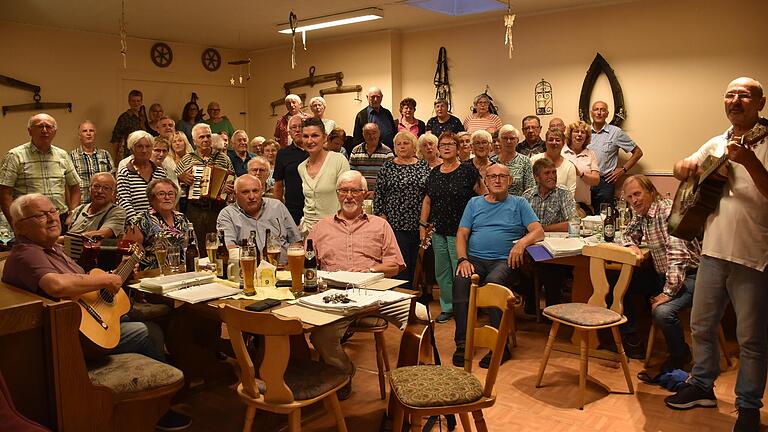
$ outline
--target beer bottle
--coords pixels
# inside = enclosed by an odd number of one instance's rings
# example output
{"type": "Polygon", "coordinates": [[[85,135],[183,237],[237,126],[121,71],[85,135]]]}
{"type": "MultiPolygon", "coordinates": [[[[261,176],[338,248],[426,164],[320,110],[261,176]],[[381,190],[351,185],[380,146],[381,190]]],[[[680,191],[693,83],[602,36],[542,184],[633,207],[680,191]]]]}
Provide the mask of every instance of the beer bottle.
{"type": "Polygon", "coordinates": [[[304,263],[303,286],[303,290],[310,293],[318,291],[317,272],[317,261],[314,249],[313,248],[313,243],[312,239],[308,239],[306,249],[304,263]]]}
{"type": "Polygon", "coordinates": [[[196,262],[199,257],[199,252],[198,252],[196,235],[193,224],[189,222],[188,227],[188,243],[187,247],[185,251],[185,266],[187,272],[191,272],[196,271],[196,262]]]}
{"type": "Polygon", "coordinates": [[[615,219],[612,206],[608,206],[606,216],[604,223],[604,241],[608,243],[614,242],[616,226],[615,219]]]}
{"type": "Polygon", "coordinates": [[[229,253],[228,249],[225,244],[225,236],[223,230],[219,230],[219,245],[216,252],[217,277],[224,279],[228,279],[227,270],[228,263],[229,257],[229,253]]]}

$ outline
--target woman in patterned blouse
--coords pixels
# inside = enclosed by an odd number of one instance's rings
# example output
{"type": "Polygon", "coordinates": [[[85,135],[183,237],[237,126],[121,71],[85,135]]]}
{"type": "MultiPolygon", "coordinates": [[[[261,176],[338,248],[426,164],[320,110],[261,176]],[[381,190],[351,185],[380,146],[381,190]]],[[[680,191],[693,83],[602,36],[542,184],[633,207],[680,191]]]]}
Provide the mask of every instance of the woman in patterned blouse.
{"type": "Polygon", "coordinates": [[[532,170],[532,165],[529,158],[523,154],[516,151],[516,147],[522,134],[513,126],[505,123],[499,131],[501,150],[499,154],[491,157],[490,159],[492,163],[499,163],[507,166],[512,177],[512,181],[508,190],[510,195],[522,196],[526,190],[535,186],[535,182],[532,170]]]}
{"type": "Polygon", "coordinates": [[[396,134],[393,140],[396,157],[382,166],[377,178],[377,192],[374,197],[374,214],[378,215],[387,219],[394,232],[399,247],[404,259],[407,268],[395,277],[404,280],[412,281],[419,245],[419,233],[418,224],[426,181],[430,168],[426,161],[416,159],[416,146],[417,138],[411,132],[401,131],[396,134]]]}
{"type": "Polygon", "coordinates": [[[152,180],[145,190],[151,207],[135,216],[129,222],[129,227],[123,239],[134,241],[143,247],[145,253],[140,265],[142,270],[150,269],[159,267],[154,253],[155,247],[160,241],[164,241],[167,246],[178,246],[180,251],[180,262],[184,262],[185,238],[189,224],[188,220],[183,213],[174,211],[179,193],[179,187],[167,178],[152,180]]]}
{"type": "MultiPolygon", "coordinates": [[[[453,281],[457,266],[457,258],[455,246],[456,232],[465,207],[470,198],[478,194],[481,195],[487,192],[479,172],[471,162],[463,163],[458,159],[458,141],[454,133],[446,132],[439,137],[438,147],[443,163],[432,170],[427,178],[425,196],[423,200],[420,219],[434,224],[435,230],[432,240],[435,257],[435,275],[440,287],[440,298],[441,312],[436,321],[444,324],[453,317],[453,305],[452,301],[453,281]]],[[[421,240],[426,236],[426,230],[423,225],[419,227],[421,240]]]]}

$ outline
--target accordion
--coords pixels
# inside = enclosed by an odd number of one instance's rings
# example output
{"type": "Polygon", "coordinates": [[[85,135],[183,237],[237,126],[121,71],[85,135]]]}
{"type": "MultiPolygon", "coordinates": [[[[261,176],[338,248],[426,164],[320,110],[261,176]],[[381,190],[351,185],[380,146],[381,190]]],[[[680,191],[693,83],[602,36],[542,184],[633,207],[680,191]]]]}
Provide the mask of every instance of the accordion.
{"type": "Polygon", "coordinates": [[[121,261],[123,256],[131,254],[129,247],[132,242],[122,240],[110,239],[90,238],[77,233],[68,232],[63,235],[62,244],[65,254],[77,263],[87,272],[94,268],[98,268],[107,271],[114,270],[121,261]]]}
{"type": "Polygon", "coordinates": [[[224,192],[224,187],[226,183],[235,179],[235,172],[213,165],[196,165],[192,167],[192,173],[194,177],[194,181],[189,190],[187,198],[191,200],[209,199],[219,201],[226,201],[228,194],[224,192]]]}

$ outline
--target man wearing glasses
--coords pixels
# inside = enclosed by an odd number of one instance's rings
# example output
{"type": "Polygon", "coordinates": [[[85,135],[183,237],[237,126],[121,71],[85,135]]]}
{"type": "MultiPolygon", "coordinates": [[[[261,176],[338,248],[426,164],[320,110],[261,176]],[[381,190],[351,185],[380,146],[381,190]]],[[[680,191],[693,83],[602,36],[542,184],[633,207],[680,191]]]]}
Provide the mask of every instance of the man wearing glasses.
{"type": "MultiPolygon", "coordinates": [[[[455,366],[463,367],[471,276],[477,273],[482,283],[496,283],[510,288],[518,279],[526,247],[544,238],[544,231],[538,218],[526,200],[521,197],[509,195],[508,190],[511,180],[509,169],[504,165],[495,162],[486,169],[485,182],[489,193],[483,196],[477,196],[470,199],[465,208],[456,236],[456,251],[458,258],[458,264],[453,286],[453,308],[456,322],[455,339],[456,349],[452,359],[455,366]]],[[[498,329],[502,313],[496,309],[490,309],[491,324],[498,329]]],[[[488,368],[491,357],[490,351],[480,362],[481,367],[488,368]]],[[[511,357],[507,346],[501,361],[511,357]]]]}
{"type": "Polygon", "coordinates": [[[80,179],[68,154],[64,149],[51,145],[57,131],[56,119],[42,112],[31,117],[28,122],[28,132],[31,138],[29,142],[11,149],[5,157],[0,170],[0,208],[10,224],[13,224],[13,216],[9,209],[14,198],[31,193],[40,193],[49,198],[59,213],[62,224],[66,219],[69,211],[78,206],[81,198],[80,179]]]}
{"type": "Polygon", "coordinates": [[[89,190],[91,198],[91,202],[77,207],[73,212],[72,220],[69,232],[81,234],[92,238],[99,237],[103,239],[116,238],[123,234],[126,216],[125,209],[114,203],[115,197],[116,182],[112,174],[103,172],[95,174],[91,178],[89,190]]]}
{"type": "Polygon", "coordinates": [[[264,192],[262,196],[272,198],[272,192],[275,182],[272,173],[271,166],[268,160],[261,156],[255,156],[249,160],[247,167],[248,171],[247,173],[258,178],[261,182],[264,192]]]}

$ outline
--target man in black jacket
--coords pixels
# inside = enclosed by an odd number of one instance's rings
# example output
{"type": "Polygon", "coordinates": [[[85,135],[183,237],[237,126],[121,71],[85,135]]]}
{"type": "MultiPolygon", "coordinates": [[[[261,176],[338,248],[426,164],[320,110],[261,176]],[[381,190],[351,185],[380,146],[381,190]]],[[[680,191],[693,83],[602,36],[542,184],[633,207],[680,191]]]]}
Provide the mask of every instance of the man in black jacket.
{"type": "Polygon", "coordinates": [[[381,106],[383,95],[381,90],[377,87],[370,87],[367,93],[368,106],[360,111],[356,116],[353,133],[353,138],[354,146],[364,141],[363,134],[363,126],[368,123],[375,123],[379,128],[381,142],[391,147],[393,143],[393,138],[397,131],[397,127],[391,112],[387,109],[381,106]]]}

